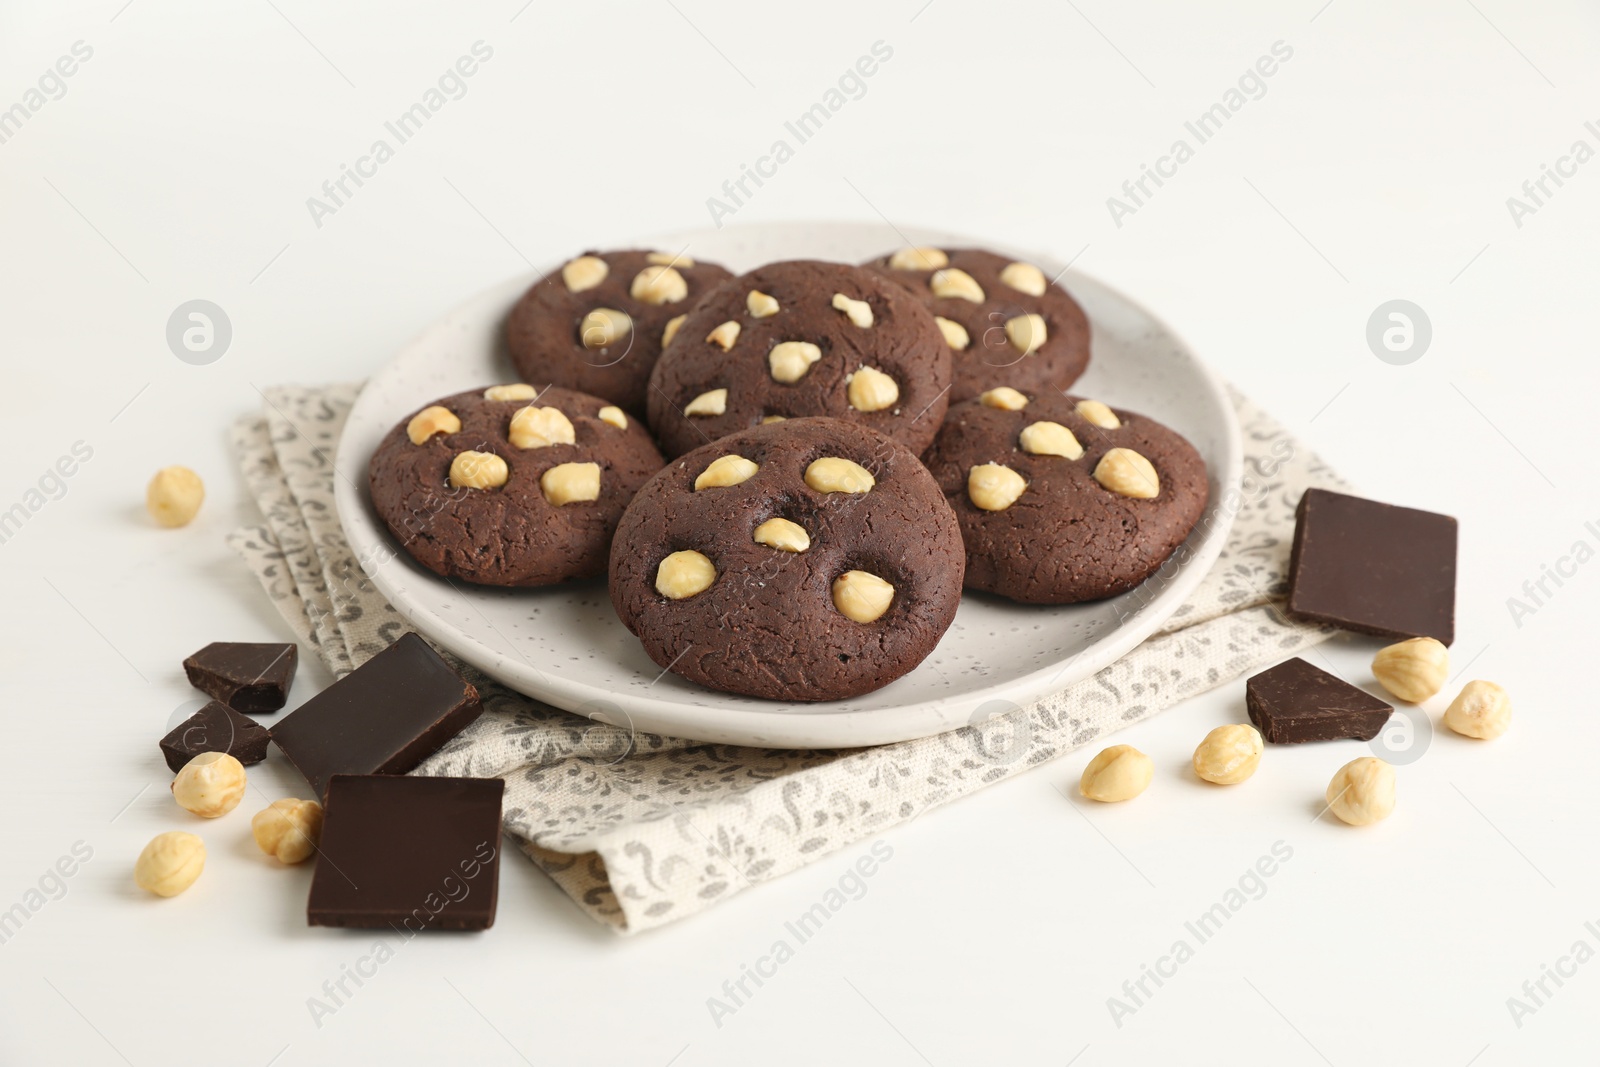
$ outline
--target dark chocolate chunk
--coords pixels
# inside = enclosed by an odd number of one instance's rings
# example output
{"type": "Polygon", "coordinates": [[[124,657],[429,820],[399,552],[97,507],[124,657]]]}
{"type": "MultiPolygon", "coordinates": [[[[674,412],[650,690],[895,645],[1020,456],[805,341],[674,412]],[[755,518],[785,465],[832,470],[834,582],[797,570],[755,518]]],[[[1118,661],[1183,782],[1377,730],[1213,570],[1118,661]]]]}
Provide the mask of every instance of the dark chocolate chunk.
{"type": "Polygon", "coordinates": [[[226,752],[246,765],[258,763],[265,758],[270,737],[267,729],[214,699],[177,726],[159,742],[169,768],[176,773],[195,756],[205,752],[226,752]]]}
{"type": "Polygon", "coordinates": [[[309,925],[392,929],[413,932],[423,929],[480,930],[493,925],[497,900],[501,810],[504,782],[500,779],[416,777],[335,774],[327,791],[324,822],[308,904],[309,925]]]}
{"type": "Polygon", "coordinates": [[[330,778],[336,774],[404,774],[436,751],[479,716],[482,710],[477,690],[463,679],[417,634],[409,633],[288,715],[271,729],[272,739],[309,782],[319,798],[326,794],[330,778]]]}
{"type": "Polygon", "coordinates": [[[1288,614],[1297,618],[1330,623],[1348,630],[1392,637],[1430,636],[1449,646],[1453,641],[1458,523],[1454,517],[1381,503],[1321,489],[1309,489],[1299,502],[1289,575],[1288,614]]]}
{"type": "Polygon", "coordinates": [[[183,661],[184,669],[192,685],[237,711],[252,713],[274,712],[284,707],[297,665],[297,645],[290,643],[257,643],[215,642],[206,646],[183,661]]]}
{"type": "Polygon", "coordinates": [[[1246,697],[1249,717],[1267,742],[1281,744],[1338,739],[1370,740],[1378,734],[1392,713],[1392,706],[1297,657],[1248,679],[1246,697]]]}

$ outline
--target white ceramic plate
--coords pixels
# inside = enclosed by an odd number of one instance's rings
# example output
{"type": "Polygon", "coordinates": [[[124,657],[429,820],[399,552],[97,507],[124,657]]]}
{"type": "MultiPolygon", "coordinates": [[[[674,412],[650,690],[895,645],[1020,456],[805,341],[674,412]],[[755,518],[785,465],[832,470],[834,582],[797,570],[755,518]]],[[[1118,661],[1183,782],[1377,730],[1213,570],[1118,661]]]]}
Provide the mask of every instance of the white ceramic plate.
{"type": "MultiPolygon", "coordinates": [[[[377,587],[419,632],[515,690],[605,722],[674,736],[768,747],[850,747],[893,742],[934,734],[1027,702],[1092,674],[1120,657],[1159,628],[1214,563],[1228,532],[1216,505],[1240,477],[1242,448],[1234,412],[1219,382],[1168,328],[1143,308],[1090,277],[1068,271],[1061,281],[1084,306],[1093,327],[1093,356],[1089,371],[1072,390],[1149,415],[1187,436],[1205,459],[1211,480],[1209,512],[1197,526],[1186,558],[1156,594],[1141,604],[1133,593],[1109,602],[1053,607],[1028,606],[968,593],[941,644],[916,670],[884,688],[853,700],[825,703],[773,702],[711,691],[661,671],[616,617],[602,581],[538,590],[501,590],[447,582],[387,549],[389,538],[367,498],[364,473],[379,439],[399,420],[430,400],[464,389],[516,379],[499,341],[502,318],[534,276],[513,278],[459,306],[407,346],[367,384],[351,412],[338,450],[338,467],[353,477],[336,480],[338,513],[357,559],[380,560],[367,572],[377,587]]],[[[857,262],[899,246],[902,235],[882,225],[834,223],[733,226],[668,235],[645,245],[721,263],[737,274],[777,259],[810,258],[857,262]]],[[[1046,256],[1000,248],[985,240],[913,229],[904,235],[918,245],[995,247],[1037,264],[1052,278],[1062,268],[1046,256]]]]}

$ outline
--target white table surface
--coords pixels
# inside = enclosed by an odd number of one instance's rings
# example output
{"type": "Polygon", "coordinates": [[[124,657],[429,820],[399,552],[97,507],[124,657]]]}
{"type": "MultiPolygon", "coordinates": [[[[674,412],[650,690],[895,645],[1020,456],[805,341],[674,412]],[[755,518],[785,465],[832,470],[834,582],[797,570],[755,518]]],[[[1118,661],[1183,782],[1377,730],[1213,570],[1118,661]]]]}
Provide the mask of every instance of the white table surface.
{"type": "MultiPolygon", "coordinates": [[[[1576,0],[1183,4],[895,2],[786,5],[787,15],[732,1],[312,5],[301,0],[103,0],[0,12],[0,108],[18,101],[80,39],[93,55],[0,146],[0,341],[7,427],[0,459],[0,511],[19,501],[79,441],[94,453],[0,548],[5,824],[0,904],[29,912],[0,945],[0,1061],[7,1064],[674,1063],[1575,1063],[1595,1060],[1600,934],[1593,622],[1600,581],[1595,405],[1600,162],[1585,163],[1517,226],[1505,201],[1583,140],[1600,149],[1596,8],[1576,0]],[[1519,711],[1511,733],[1488,745],[1436,730],[1423,757],[1401,767],[1397,814],[1367,831],[1313,818],[1331,771],[1367,749],[1356,741],[1273,751],[1249,784],[1220,792],[1186,775],[1191,748],[1210,726],[1244,718],[1240,681],[1118,735],[1156,758],[1157,782],[1135,804],[1099,807],[1068,798],[1091,751],[1080,752],[885,835],[892,856],[852,902],[719,1025],[707,1008],[869,849],[865,843],[658,933],[621,939],[591,923],[530,864],[508,855],[493,931],[409,942],[320,1021],[307,1002],[372,951],[373,936],[305,927],[307,869],[275,870],[249,842],[247,809],[204,827],[212,859],[190,893],[161,902],[132,887],[131,862],[150,835],[196,824],[170,802],[155,742],[190,690],[178,662],[208,640],[276,640],[284,627],[222,537],[254,514],[230,463],[226,426],[270,383],[360,378],[448,306],[528,264],[709,221],[706,203],[881,39],[893,56],[734,216],[734,221],[839,217],[939,225],[1051,251],[1137,295],[1370,495],[1461,516],[1458,664],[1510,688],[1519,711]],[[305,204],[480,39],[494,51],[452,99],[319,228],[305,204]],[[1279,40],[1294,55],[1120,227],[1105,205],[1279,40]],[[1363,338],[1371,311],[1394,297],[1420,304],[1434,325],[1431,349],[1404,367],[1380,362],[1363,338]],[[180,363],[164,341],[172,309],[200,297],[226,309],[234,339],[216,363],[180,363]],[[172,462],[201,471],[210,495],[194,526],[156,530],[141,509],[145,480],[172,462]],[[1293,857],[1204,945],[1185,929],[1280,840],[1293,857]],[[1185,938],[1195,951],[1133,1014],[1114,1020],[1107,1002],[1185,938]],[[1549,566],[1571,572],[1520,620],[1507,605],[1549,566]],[[58,887],[45,874],[78,843],[93,856],[58,887]],[[1535,1002],[1522,987],[1549,967],[1569,973],[1535,1002]]],[[[1325,647],[1338,669],[1359,681],[1378,642],[1351,637],[1325,647]]],[[[305,791],[279,760],[251,774],[273,796],[305,791]]],[[[307,654],[292,699],[299,702],[329,680],[307,654]]]]}

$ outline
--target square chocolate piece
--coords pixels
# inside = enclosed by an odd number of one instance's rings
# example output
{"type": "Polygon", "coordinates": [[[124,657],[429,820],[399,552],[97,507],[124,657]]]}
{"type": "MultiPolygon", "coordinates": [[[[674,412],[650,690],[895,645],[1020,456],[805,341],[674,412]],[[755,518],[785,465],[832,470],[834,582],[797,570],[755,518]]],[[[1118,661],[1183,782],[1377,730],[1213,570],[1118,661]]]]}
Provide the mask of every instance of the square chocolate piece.
{"type": "Polygon", "coordinates": [[[1393,711],[1393,706],[1297,657],[1248,679],[1246,697],[1249,717],[1267,742],[1280,744],[1339,739],[1370,740],[1377,736],[1393,711]]]}
{"type": "Polygon", "coordinates": [[[1447,645],[1453,644],[1458,524],[1454,517],[1381,503],[1321,489],[1309,489],[1299,503],[1288,580],[1288,614],[1296,618],[1329,623],[1348,630],[1390,637],[1432,637],[1447,645]]]}
{"type": "Polygon", "coordinates": [[[481,930],[493,925],[496,909],[503,781],[499,779],[334,775],[327,793],[325,817],[308,904],[309,925],[418,931],[422,929],[481,930]]]}
{"type": "Polygon", "coordinates": [[[177,726],[160,741],[160,748],[170,769],[176,773],[195,756],[205,752],[224,752],[233,756],[245,765],[259,763],[265,758],[270,737],[267,729],[214,699],[177,726]]]}
{"type": "Polygon", "coordinates": [[[185,672],[192,685],[237,711],[251,713],[275,712],[283,707],[297,667],[297,646],[292,643],[261,643],[213,642],[182,661],[185,672]]]}
{"type": "Polygon", "coordinates": [[[319,799],[326,795],[330,778],[337,774],[403,774],[435,752],[480,715],[482,709],[476,688],[464,680],[417,634],[409,633],[288,715],[270,730],[273,741],[310,783],[319,799]]]}

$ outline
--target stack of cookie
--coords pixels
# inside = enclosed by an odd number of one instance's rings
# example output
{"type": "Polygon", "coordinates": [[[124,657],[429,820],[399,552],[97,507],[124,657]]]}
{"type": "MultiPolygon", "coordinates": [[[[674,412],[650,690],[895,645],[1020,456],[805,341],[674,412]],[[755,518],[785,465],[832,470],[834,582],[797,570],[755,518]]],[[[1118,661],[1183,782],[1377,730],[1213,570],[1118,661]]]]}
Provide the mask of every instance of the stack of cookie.
{"type": "Polygon", "coordinates": [[[1207,476],[1198,452],[1178,434],[1140,415],[1066,393],[1089,364],[1090,326],[1077,301],[1035,266],[978,249],[907,248],[860,266],[814,261],[778,261],[738,277],[717,265],[651,251],[586,252],[532,286],[507,317],[506,348],[522,382],[477,389],[430,402],[389,432],[369,464],[372,502],[392,533],[416,562],[449,579],[523,588],[606,575],[617,614],[660,666],[708,687],[776,700],[838,700],[872,691],[909,672],[929,654],[952,622],[963,588],[1041,605],[1115,596],[1147,579],[1188,535],[1206,504],[1207,476]]]}

